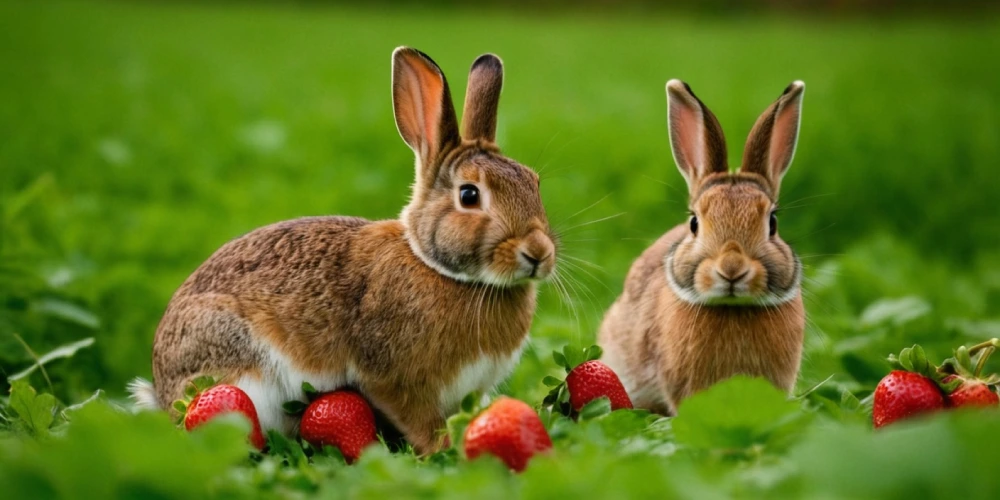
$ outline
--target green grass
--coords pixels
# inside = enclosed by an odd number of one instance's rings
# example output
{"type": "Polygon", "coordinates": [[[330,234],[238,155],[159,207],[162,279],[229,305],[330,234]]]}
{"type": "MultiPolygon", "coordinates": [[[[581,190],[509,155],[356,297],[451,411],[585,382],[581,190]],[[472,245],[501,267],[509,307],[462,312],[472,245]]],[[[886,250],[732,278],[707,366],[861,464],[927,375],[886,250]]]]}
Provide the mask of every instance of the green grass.
{"type": "MultiPolygon", "coordinates": [[[[242,450],[217,451],[170,431],[165,418],[122,419],[121,443],[102,455],[109,464],[140,462],[133,477],[122,471],[117,495],[175,491],[149,471],[161,466],[139,444],[146,432],[163,441],[159,453],[177,462],[194,453],[198,463],[231,479],[235,495],[259,487],[286,494],[298,486],[359,495],[410,487],[412,492],[481,491],[539,496],[551,491],[748,495],[855,495],[841,483],[888,458],[874,448],[896,446],[918,455],[913,436],[937,433],[927,448],[951,457],[997,458],[997,448],[979,453],[970,432],[997,432],[996,424],[968,415],[871,437],[851,401],[867,396],[888,367],[884,356],[919,341],[939,360],[957,345],[1000,335],[1000,230],[995,171],[1000,152],[999,18],[990,12],[973,19],[808,19],[760,17],[707,18],[661,13],[642,16],[486,13],[429,9],[363,10],[324,7],[4,2],[0,8],[0,369],[9,376],[29,366],[36,355],[91,336],[96,343],[31,374],[30,382],[66,405],[82,401],[98,389],[120,402],[129,377],[149,375],[153,329],[174,290],[194,268],[224,242],[261,225],[302,215],[347,214],[375,219],[395,217],[408,197],[413,158],[394,128],[389,88],[390,51],[405,43],[427,52],[442,66],[460,103],[470,62],[483,51],[500,54],[507,70],[497,138],[505,153],[542,172],[542,191],[550,220],[567,230],[565,253],[592,263],[570,271],[576,278],[571,303],[563,303],[550,285],[542,288],[531,347],[502,391],[537,405],[547,391],[541,377],[558,373],[549,353],[565,344],[590,345],[603,312],[618,294],[630,263],[652,240],[685,218],[686,189],[672,162],[666,134],[664,82],[684,78],[720,119],[729,137],[730,164],[737,165],[746,134],[758,114],[795,78],[807,83],[799,150],[783,187],[782,233],[808,264],[806,291],[809,326],[799,391],[834,375],[782,429],[749,434],[736,458],[705,442],[672,435],[670,421],[616,416],[574,426],[555,423],[557,453],[519,477],[509,477],[495,463],[456,463],[452,454],[418,465],[410,456],[377,452],[359,467],[317,466],[266,458],[259,467],[246,464],[242,450]],[[815,411],[822,398],[839,401],[845,392],[845,406],[815,411]]],[[[85,409],[81,425],[55,426],[70,437],[0,443],[0,464],[28,463],[0,474],[32,491],[67,492],[52,478],[81,465],[57,456],[120,438],[99,424],[100,410],[85,409]]],[[[925,462],[908,456],[904,473],[884,472],[887,496],[919,491],[941,494],[949,476],[922,470],[925,462]]],[[[2,410],[0,426],[20,435],[13,413],[2,410]]],[[[953,458],[953,467],[976,467],[969,458],[953,458]]],[[[999,485],[987,482],[972,492],[995,492],[999,485]]],[[[225,429],[196,439],[223,439],[225,429]]]]}

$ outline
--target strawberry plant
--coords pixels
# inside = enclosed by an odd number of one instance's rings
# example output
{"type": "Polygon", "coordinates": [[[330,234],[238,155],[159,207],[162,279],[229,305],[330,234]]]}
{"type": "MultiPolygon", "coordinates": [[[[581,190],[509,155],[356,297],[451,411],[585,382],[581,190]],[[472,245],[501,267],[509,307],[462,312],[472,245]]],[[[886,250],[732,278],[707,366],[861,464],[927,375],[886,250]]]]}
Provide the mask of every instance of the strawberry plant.
{"type": "Polygon", "coordinates": [[[566,371],[567,375],[564,381],[552,376],[545,376],[543,383],[552,388],[541,404],[568,416],[580,415],[588,407],[585,416],[595,412],[600,412],[606,405],[609,411],[632,408],[631,400],[617,375],[611,368],[598,360],[602,354],[602,349],[595,345],[580,350],[567,345],[560,351],[553,351],[553,361],[566,371]],[[605,404],[599,399],[607,399],[605,404]]]}

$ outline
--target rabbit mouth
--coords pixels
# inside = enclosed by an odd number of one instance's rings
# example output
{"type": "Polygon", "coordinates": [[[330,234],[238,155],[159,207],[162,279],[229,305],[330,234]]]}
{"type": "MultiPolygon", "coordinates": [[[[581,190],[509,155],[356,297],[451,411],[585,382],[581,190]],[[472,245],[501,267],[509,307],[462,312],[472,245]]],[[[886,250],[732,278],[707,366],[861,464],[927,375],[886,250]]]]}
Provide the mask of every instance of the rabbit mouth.
{"type": "Polygon", "coordinates": [[[673,255],[668,255],[664,262],[664,269],[667,279],[667,285],[681,301],[696,305],[711,306],[746,306],[763,307],[780,305],[793,299],[798,295],[799,289],[797,281],[787,289],[776,291],[767,286],[766,281],[755,286],[750,283],[756,279],[751,275],[740,276],[732,279],[695,272],[685,277],[680,277],[675,274],[673,255]],[[696,284],[700,278],[704,280],[701,286],[696,284]]]}
{"type": "Polygon", "coordinates": [[[795,293],[776,294],[769,292],[759,293],[732,291],[724,293],[711,292],[707,293],[702,293],[692,290],[688,290],[687,297],[692,297],[696,300],[690,301],[697,304],[709,306],[746,306],[759,307],[779,305],[791,299],[795,293]]]}
{"type": "Polygon", "coordinates": [[[747,305],[752,304],[761,299],[763,294],[753,292],[747,282],[733,282],[723,279],[715,282],[711,289],[699,293],[709,304],[742,305],[747,305]]]}
{"type": "Polygon", "coordinates": [[[527,258],[522,255],[517,255],[515,268],[498,272],[494,270],[488,270],[483,273],[482,281],[490,284],[503,286],[520,285],[535,282],[540,282],[545,280],[552,275],[554,269],[554,265],[552,257],[548,256],[542,259],[527,258]]]}
{"type": "Polygon", "coordinates": [[[760,298],[747,295],[743,296],[733,295],[728,296],[714,297],[706,298],[704,304],[711,306],[755,306],[760,305],[760,298]]]}

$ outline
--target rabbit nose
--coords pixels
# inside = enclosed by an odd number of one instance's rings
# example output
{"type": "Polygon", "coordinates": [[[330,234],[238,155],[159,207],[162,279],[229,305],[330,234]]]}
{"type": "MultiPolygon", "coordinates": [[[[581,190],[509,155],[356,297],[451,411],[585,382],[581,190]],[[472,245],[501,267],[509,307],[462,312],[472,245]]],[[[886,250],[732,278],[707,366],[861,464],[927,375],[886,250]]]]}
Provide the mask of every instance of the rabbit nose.
{"type": "Polygon", "coordinates": [[[543,232],[535,230],[526,237],[517,254],[519,258],[526,267],[530,266],[531,270],[529,276],[532,278],[546,277],[552,271],[555,250],[554,245],[549,237],[543,232]]]}
{"type": "Polygon", "coordinates": [[[744,269],[739,275],[733,276],[730,274],[724,274],[724,272],[716,268],[716,274],[721,278],[727,281],[731,284],[734,284],[738,282],[749,274],[749,269],[744,269]]]}
{"type": "Polygon", "coordinates": [[[729,242],[724,246],[722,255],[718,260],[715,267],[715,273],[721,278],[731,283],[735,283],[746,277],[750,271],[749,263],[738,244],[734,242],[729,242]]]}
{"type": "Polygon", "coordinates": [[[536,275],[541,259],[536,258],[525,252],[521,250],[520,255],[528,264],[532,266],[532,271],[530,274],[531,277],[534,277],[536,275]]]}

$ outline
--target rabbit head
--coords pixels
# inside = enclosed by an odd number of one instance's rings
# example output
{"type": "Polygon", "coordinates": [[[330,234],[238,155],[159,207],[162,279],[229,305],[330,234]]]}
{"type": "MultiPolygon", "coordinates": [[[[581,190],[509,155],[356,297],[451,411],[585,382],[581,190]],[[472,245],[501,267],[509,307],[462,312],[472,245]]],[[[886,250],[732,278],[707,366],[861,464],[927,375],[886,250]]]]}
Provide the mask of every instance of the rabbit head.
{"type": "Polygon", "coordinates": [[[463,126],[460,133],[446,78],[440,68],[426,55],[414,49],[402,47],[394,51],[392,88],[395,119],[400,135],[416,155],[416,176],[410,201],[401,216],[411,248],[425,263],[444,275],[460,281],[504,286],[545,279],[554,270],[556,247],[539,193],[539,177],[534,171],[503,155],[495,143],[497,112],[503,77],[502,62],[496,55],[486,54],[476,59],[471,68],[463,114],[463,126]]]}
{"type": "Polygon", "coordinates": [[[694,94],[688,85],[678,80],[667,82],[669,135],[674,159],[688,185],[690,219],[688,233],[670,249],[665,262],[668,282],[678,297],[689,303],[712,305],[778,305],[798,296],[801,277],[801,263],[789,245],[780,238],[776,214],[780,181],[792,162],[798,135],[804,86],[800,80],[790,84],[779,98],[759,117],[747,140],[740,169],[730,173],[727,164],[727,153],[722,130],[716,118],[694,94]]]}

